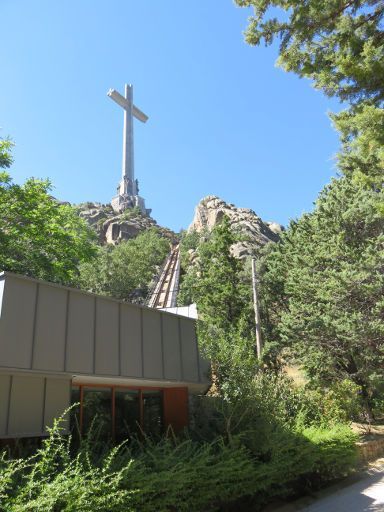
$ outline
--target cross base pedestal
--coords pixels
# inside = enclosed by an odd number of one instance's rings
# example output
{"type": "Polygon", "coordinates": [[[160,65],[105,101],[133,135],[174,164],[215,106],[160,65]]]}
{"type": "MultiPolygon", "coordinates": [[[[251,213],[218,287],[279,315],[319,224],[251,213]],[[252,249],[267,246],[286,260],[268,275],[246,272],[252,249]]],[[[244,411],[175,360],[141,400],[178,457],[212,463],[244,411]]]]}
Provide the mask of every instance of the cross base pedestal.
{"type": "Polygon", "coordinates": [[[113,210],[117,213],[121,213],[127,209],[132,209],[136,207],[140,209],[142,215],[146,216],[150,216],[152,210],[145,207],[145,199],[137,195],[120,194],[112,198],[111,203],[113,210]]]}

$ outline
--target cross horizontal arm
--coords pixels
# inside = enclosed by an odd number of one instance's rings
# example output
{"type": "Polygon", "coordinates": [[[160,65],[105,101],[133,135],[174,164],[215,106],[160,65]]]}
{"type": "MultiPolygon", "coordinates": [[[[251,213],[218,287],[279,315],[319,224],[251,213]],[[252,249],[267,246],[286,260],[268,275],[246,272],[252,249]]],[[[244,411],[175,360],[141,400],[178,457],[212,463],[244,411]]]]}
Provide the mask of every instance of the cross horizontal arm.
{"type": "MultiPolygon", "coordinates": [[[[115,90],[114,89],[110,89],[107,94],[110,98],[114,100],[117,104],[126,110],[129,108],[129,104],[126,98],[125,98],[119,93],[115,90]]],[[[148,116],[147,116],[140,110],[134,105],[132,107],[132,112],[133,116],[144,123],[148,120],[148,116]]]]}
{"type": "Polygon", "coordinates": [[[112,99],[120,106],[125,109],[128,109],[129,105],[127,100],[119,93],[115,90],[113,89],[109,89],[107,95],[112,99]]]}
{"type": "Polygon", "coordinates": [[[148,120],[148,116],[147,116],[134,105],[133,104],[132,112],[134,117],[136,117],[136,118],[144,123],[148,120]]]}

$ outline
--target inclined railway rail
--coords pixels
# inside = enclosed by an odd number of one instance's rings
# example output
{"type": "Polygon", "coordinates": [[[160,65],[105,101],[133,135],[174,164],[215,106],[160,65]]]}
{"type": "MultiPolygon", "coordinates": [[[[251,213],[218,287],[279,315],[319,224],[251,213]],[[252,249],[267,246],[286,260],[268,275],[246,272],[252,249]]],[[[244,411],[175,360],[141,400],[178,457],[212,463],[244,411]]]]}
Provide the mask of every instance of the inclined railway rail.
{"type": "Polygon", "coordinates": [[[166,308],[175,307],[176,305],[177,294],[179,285],[180,263],[180,254],[179,245],[175,245],[172,249],[161,272],[159,279],[153,290],[150,294],[147,304],[149,307],[156,308],[166,308]]]}

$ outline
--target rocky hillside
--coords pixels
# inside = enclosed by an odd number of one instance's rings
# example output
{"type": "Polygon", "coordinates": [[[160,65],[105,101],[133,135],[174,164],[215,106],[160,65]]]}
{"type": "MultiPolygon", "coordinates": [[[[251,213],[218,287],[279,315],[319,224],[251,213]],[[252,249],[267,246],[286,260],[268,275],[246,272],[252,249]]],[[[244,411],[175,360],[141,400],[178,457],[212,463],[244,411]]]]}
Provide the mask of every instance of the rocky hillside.
{"type": "Polygon", "coordinates": [[[200,201],[195,210],[194,218],[188,230],[190,232],[194,231],[201,232],[205,230],[209,231],[226,215],[229,219],[231,226],[237,233],[241,234],[243,241],[236,243],[233,247],[233,254],[240,259],[252,254],[255,247],[260,247],[271,241],[276,242],[279,238],[280,233],[284,230],[284,227],[274,222],[265,222],[252,210],[248,208],[239,208],[222,200],[216,196],[207,196],[200,201]]]}
{"type": "Polygon", "coordinates": [[[156,227],[164,237],[169,239],[171,242],[175,242],[177,238],[176,234],[169,229],[159,226],[155,220],[151,217],[141,215],[140,211],[135,208],[126,210],[120,214],[116,214],[113,210],[110,204],[93,203],[89,202],[78,205],[79,215],[87,221],[96,230],[101,244],[112,244],[116,245],[122,241],[134,238],[140,233],[152,227],[156,227]]]}
{"type": "MultiPolygon", "coordinates": [[[[226,214],[234,230],[241,235],[242,240],[233,246],[233,252],[235,256],[242,258],[252,254],[255,248],[262,246],[271,241],[277,241],[284,228],[275,222],[265,222],[252,210],[248,208],[239,208],[215,196],[207,196],[201,200],[195,209],[195,214],[188,231],[202,232],[206,230],[210,231],[226,214]]],[[[100,244],[112,244],[116,245],[122,241],[134,238],[140,233],[155,226],[164,237],[172,243],[177,242],[177,235],[169,229],[159,226],[152,217],[142,215],[139,210],[135,208],[126,210],[120,214],[115,213],[110,204],[105,204],[88,202],[77,205],[79,215],[87,221],[97,232],[100,244]]]]}

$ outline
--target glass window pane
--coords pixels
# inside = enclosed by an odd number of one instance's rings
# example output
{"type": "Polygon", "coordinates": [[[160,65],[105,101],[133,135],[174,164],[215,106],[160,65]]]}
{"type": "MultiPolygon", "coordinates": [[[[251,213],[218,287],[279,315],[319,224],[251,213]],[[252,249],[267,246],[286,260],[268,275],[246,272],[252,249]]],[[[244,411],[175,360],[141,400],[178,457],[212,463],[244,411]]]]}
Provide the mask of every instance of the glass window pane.
{"type": "MultiPolygon", "coordinates": [[[[79,434],[80,430],[80,404],[71,409],[70,414],[70,431],[73,436],[77,438],[79,434]]],[[[71,391],[71,405],[75,403],[80,403],[80,387],[73,387],[71,391]]]]}
{"type": "Polygon", "coordinates": [[[112,393],[110,388],[88,388],[84,387],[83,394],[83,428],[82,433],[87,434],[92,426],[92,434],[96,439],[99,438],[103,439],[110,438],[112,434],[112,410],[111,397],[112,393]]]}
{"type": "Polygon", "coordinates": [[[161,391],[143,391],[143,427],[145,434],[154,437],[160,437],[163,431],[163,397],[161,391]]]}
{"type": "Polygon", "coordinates": [[[115,434],[116,442],[120,443],[124,440],[140,432],[140,412],[139,395],[138,391],[134,390],[116,389],[115,392],[115,434]]]}

